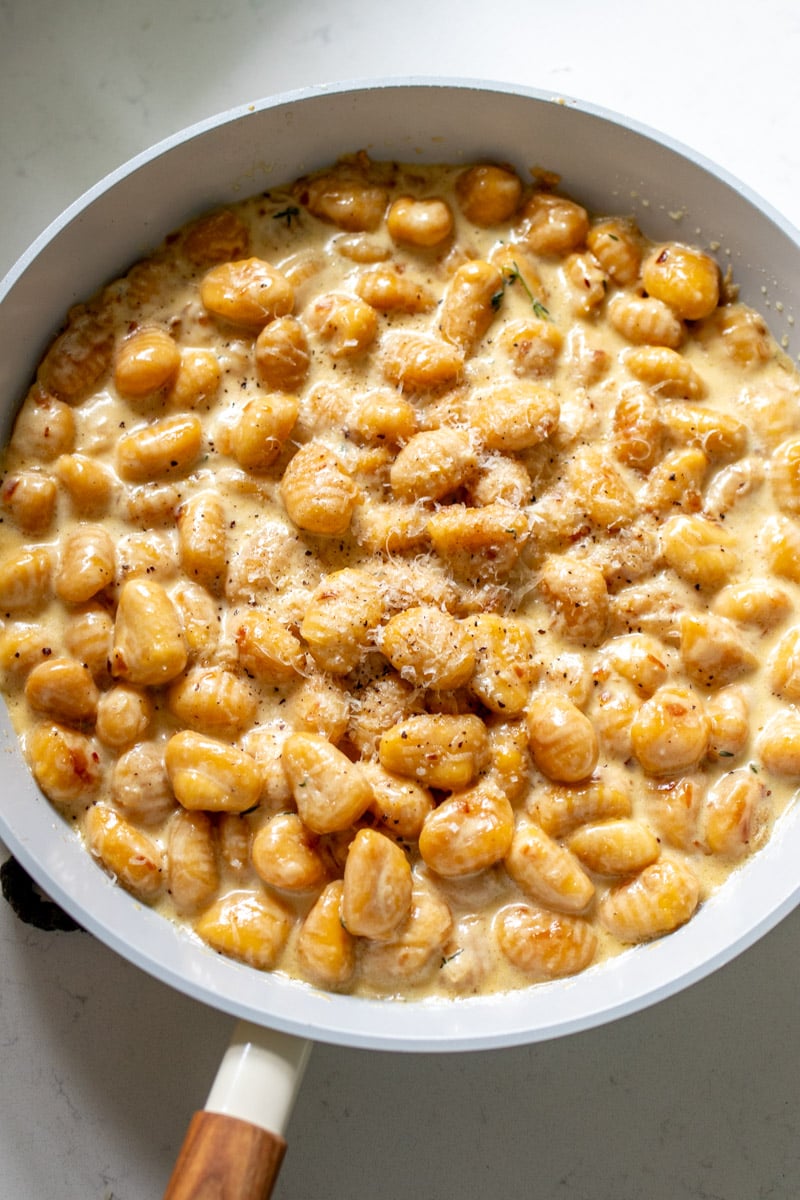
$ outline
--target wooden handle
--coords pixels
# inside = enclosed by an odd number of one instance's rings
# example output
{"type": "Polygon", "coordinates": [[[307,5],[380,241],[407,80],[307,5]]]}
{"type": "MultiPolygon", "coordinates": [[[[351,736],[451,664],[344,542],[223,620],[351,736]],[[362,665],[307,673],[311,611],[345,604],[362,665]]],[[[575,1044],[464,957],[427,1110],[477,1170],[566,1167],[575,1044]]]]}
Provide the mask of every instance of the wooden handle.
{"type": "Polygon", "coordinates": [[[277,1178],[286,1148],[286,1142],[282,1137],[241,1119],[210,1111],[199,1111],[194,1114],[164,1195],[164,1200],[268,1200],[277,1178]]]}

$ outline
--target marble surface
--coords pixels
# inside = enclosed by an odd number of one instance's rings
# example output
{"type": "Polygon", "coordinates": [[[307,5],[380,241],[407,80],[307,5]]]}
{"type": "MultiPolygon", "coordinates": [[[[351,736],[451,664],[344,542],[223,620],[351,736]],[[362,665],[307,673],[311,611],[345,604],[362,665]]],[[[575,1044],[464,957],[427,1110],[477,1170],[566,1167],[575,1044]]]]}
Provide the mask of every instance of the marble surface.
{"type": "MultiPolygon", "coordinates": [[[[156,140],[215,112],[293,87],[379,75],[441,75],[521,82],[622,111],[693,146],[732,171],[800,226],[800,146],[795,133],[800,11],[790,0],[644,5],[633,0],[494,0],[380,5],[366,0],[169,0],[0,0],[0,276],[41,229],[95,180],[156,140]]],[[[540,1197],[544,1200],[779,1200],[800,1195],[800,1073],[797,1069],[800,914],[794,914],[733,964],[660,1006],[595,1031],[528,1048],[457,1056],[388,1055],[317,1046],[289,1130],[290,1151],[275,1193],[277,1200],[422,1196],[429,1200],[540,1197]]],[[[122,961],[83,932],[45,933],[24,924],[0,902],[0,1200],[50,1196],[65,1200],[148,1200],[161,1194],[191,1112],[202,1104],[231,1029],[231,1020],[175,993],[122,961]]]]}

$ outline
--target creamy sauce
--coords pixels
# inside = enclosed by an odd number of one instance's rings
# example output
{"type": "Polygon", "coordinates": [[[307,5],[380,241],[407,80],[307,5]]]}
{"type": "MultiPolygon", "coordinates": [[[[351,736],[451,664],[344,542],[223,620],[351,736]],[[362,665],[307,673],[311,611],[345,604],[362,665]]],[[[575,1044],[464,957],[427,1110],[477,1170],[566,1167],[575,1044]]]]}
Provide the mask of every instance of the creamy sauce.
{"type": "Polygon", "coordinates": [[[5,458],[0,533],[0,662],[10,714],[41,787],[120,883],[222,952],[332,988],[380,995],[465,995],[514,988],[576,970],[683,923],[768,836],[800,777],[800,732],[769,723],[795,717],[800,665],[792,639],[800,596],[800,381],[785,355],[704,254],[677,266],[720,294],[692,309],[685,277],[653,307],[638,263],[662,266],[639,230],[560,210],[554,193],[509,185],[513,212],[488,222],[460,167],[406,167],[356,160],[187,227],[71,317],[25,401],[5,458]],[[443,776],[402,759],[401,721],[429,714],[478,720],[477,748],[463,775],[448,774],[462,745],[447,747],[443,776]],[[213,273],[246,259],[272,265],[259,290],[213,273]],[[297,733],[318,734],[341,755],[310,767],[297,733]],[[359,829],[382,835],[349,870],[345,863],[359,829]],[[553,197],[553,242],[538,224],[534,196],[553,197]],[[352,788],[352,816],[329,819],[328,809],[352,788]],[[413,354],[390,339],[424,333],[413,354]],[[312,445],[321,453],[300,473],[300,453],[312,445]],[[618,263],[616,248],[635,256],[635,270],[618,263]],[[407,791],[392,808],[386,787],[407,791]]]}

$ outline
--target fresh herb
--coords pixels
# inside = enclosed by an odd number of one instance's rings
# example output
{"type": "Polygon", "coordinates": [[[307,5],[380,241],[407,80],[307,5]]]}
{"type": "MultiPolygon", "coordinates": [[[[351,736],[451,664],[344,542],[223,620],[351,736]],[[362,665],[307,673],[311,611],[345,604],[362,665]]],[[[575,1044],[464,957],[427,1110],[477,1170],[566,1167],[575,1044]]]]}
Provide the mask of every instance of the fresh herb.
{"type": "Polygon", "coordinates": [[[291,205],[273,214],[273,219],[277,220],[281,219],[285,219],[287,227],[291,227],[292,220],[300,215],[300,209],[295,206],[291,205]]]}
{"type": "Polygon", "coordinates": [[[516,261],[512,261],[513,270],[507,277],[507,281],[510,285],[518,279],[529,298],[535,315],[539,318],[549,320],[551,319],[551,315],[545,305],[535,297],[531,289],[522,274],[516,261]]]}

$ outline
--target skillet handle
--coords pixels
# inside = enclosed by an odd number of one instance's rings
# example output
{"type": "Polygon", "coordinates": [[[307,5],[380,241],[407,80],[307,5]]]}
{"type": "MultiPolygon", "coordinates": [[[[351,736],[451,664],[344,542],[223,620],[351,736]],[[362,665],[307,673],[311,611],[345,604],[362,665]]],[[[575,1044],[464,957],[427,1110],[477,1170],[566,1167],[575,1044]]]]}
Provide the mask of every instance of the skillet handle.
{"type": "Polygon", "coordinates": [[[202,1110],[193,1115],[163,1200],[266,1200],[271,1194],[286,1148],[285,1139],[238,1118],[202,1110]]]}
{"type": "Polygon", "coordinates": [[[271,1193],[287,1146],[283,1137],[310,1051],[310,1044],[299,1038],[240,1021],[235,1028],[203,1110],[194,1114],[166,1190],[163,1200],[267,1200],[271,1193]]]}

